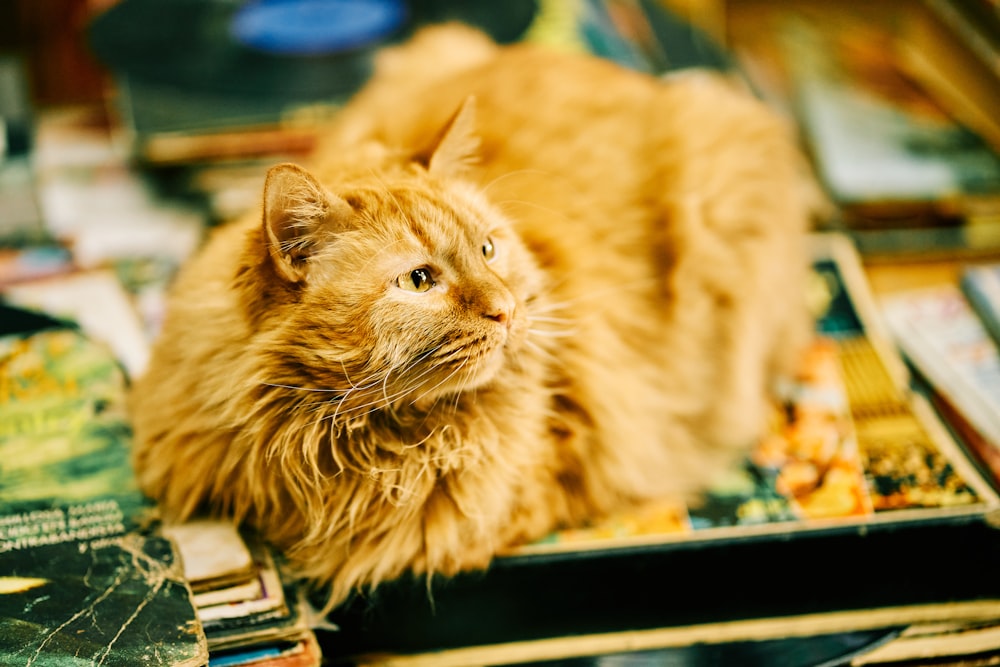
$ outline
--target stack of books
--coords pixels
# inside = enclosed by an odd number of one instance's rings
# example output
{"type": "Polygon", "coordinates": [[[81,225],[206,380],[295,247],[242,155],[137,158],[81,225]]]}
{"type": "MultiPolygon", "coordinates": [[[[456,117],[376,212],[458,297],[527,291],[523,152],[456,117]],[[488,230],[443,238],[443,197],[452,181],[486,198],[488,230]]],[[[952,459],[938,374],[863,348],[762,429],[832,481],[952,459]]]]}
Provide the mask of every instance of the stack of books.
{"type": "Polygon", "coordinates": [[[278,565],[278,557],[273,550],[251,536],[243,535],[231,522],[203,519],[164,528],[165,533],[178,544],[184,566],[185,577],[191,585],[195,607],[205,633],[212,665],[270,667],[319,667],[321,658],[315,635],[308,625],[305,603],[299,600],[293,583],[283,576],[278,565]]]}

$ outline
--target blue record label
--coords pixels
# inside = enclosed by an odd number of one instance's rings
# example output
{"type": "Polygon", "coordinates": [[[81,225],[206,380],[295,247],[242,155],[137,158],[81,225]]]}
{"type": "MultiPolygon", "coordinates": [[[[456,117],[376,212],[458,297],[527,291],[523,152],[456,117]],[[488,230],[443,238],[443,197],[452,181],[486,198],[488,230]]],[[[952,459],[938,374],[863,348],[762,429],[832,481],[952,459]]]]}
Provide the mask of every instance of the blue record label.
{"type": "Polygon", "coordinates": [[[324,55],[354,50],[381,41],[403,25],[407,17],[406,6],[401,0],[254,0],[241,7],[233,16],[230,26],[232,38],[248,47],[273,54],[286,55],[324,55]]]}

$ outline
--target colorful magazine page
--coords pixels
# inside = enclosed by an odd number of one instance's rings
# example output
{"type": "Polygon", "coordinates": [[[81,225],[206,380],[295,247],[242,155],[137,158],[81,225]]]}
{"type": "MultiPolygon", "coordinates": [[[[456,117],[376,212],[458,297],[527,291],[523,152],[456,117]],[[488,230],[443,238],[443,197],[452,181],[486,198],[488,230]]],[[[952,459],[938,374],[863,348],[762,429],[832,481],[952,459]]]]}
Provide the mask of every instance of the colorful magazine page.
{"type": "Polygon", "coordinates": [[[150,504],[139,491],[130,462],[131,433],[125,410],[125,374],[109,348],[74,330],[56,329],[22,337],[15,335],[0,338],[0,406],[0,448],[3,474],[0,480],[0,510],[7,512],[47,511],[67,507],[66,520],[78,515],[88,518],[66,527],[85,526],[92,537],[103,537],[137,528],[150,504]],[[116,517],[115,522],[96,522],[96,517],[116,517]],[[96,526],[107,527],[102,535],[96,526]]]}
{"type": "Polygon", "coordinates": [[[949,397],[969,415],[972,422],[987,435],[1000,441],[1000,361],[997,347],[959,288],[949,283],[936,286],[895,293],[882,300],[887,323],[904,353],[934,385],[935,390],[949,397]]]}
{"type": "Polygon", "coordinates": [[[137,488],[130,464],[130,432],[124,409],[125,384],[123,372],[109,349],[74,330],[54,329],[26,336],[10,336],[0,339],[0,574],[0,664],[203,665],[207,660],[207,647],[173,543],[163,537],[140,530],[150,505],[137,488]]]}

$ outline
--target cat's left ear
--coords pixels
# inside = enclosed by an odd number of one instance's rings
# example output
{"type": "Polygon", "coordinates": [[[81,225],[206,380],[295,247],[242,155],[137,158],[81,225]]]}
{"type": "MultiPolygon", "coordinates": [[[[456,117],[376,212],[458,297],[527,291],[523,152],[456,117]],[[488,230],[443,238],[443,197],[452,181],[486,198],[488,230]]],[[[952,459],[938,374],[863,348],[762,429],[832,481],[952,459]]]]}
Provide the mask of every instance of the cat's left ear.
{"type": "Polygon", "coordinates": [[[469,96],[464,101],[443,131],[440,139],[432,151],[428,164],[428,172],[435,176],[447,177],[460,175],[466,171],[478,160],[479,138],[475,133],[475,115],[476,101],[474,96],[469,96]]]}
{"type": "Polygon", "coordinates": [[[345,220],[354,212],[348,203],[325,189],[309,172],[294,164],[284,163],[273,167],[268,171],[264,186],[263,207],[263,227],[270,257],[279,275],[289,282],[297,283],[305,279],[307,262],[319,241],[318,229],[331,221],[336,222],[345,220]]]}

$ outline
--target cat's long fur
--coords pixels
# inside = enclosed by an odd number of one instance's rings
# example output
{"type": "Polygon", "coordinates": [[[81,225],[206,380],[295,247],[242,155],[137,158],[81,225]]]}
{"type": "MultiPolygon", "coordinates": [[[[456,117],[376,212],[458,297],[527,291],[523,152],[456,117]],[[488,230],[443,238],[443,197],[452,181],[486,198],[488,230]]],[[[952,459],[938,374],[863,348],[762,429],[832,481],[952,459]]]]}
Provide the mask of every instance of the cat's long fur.
{"type": "Polygon", "coordinates": [[[434,29],[386,55],[372,83],[346,108],[308,171],[285,164],[270,172],[260,213],[220,230],[178,279],[150,366],[133,390],[137,469],[143,486],[175,521],[206,509],[256,526],[286,552],[302,574],[332,587],[332,599],[409,571],[445,573],[486,566],[499,549],[652,497],[696,492],[750,444],[761,427],[768,383],[790,364],[809,327],[802,297],[810,191],[790,128],[763,106],[727,84],[707,77],[681,77],[668,83],[597,60],[520,46],[497,48],[476,33],[454,27],[434,29]]]}

